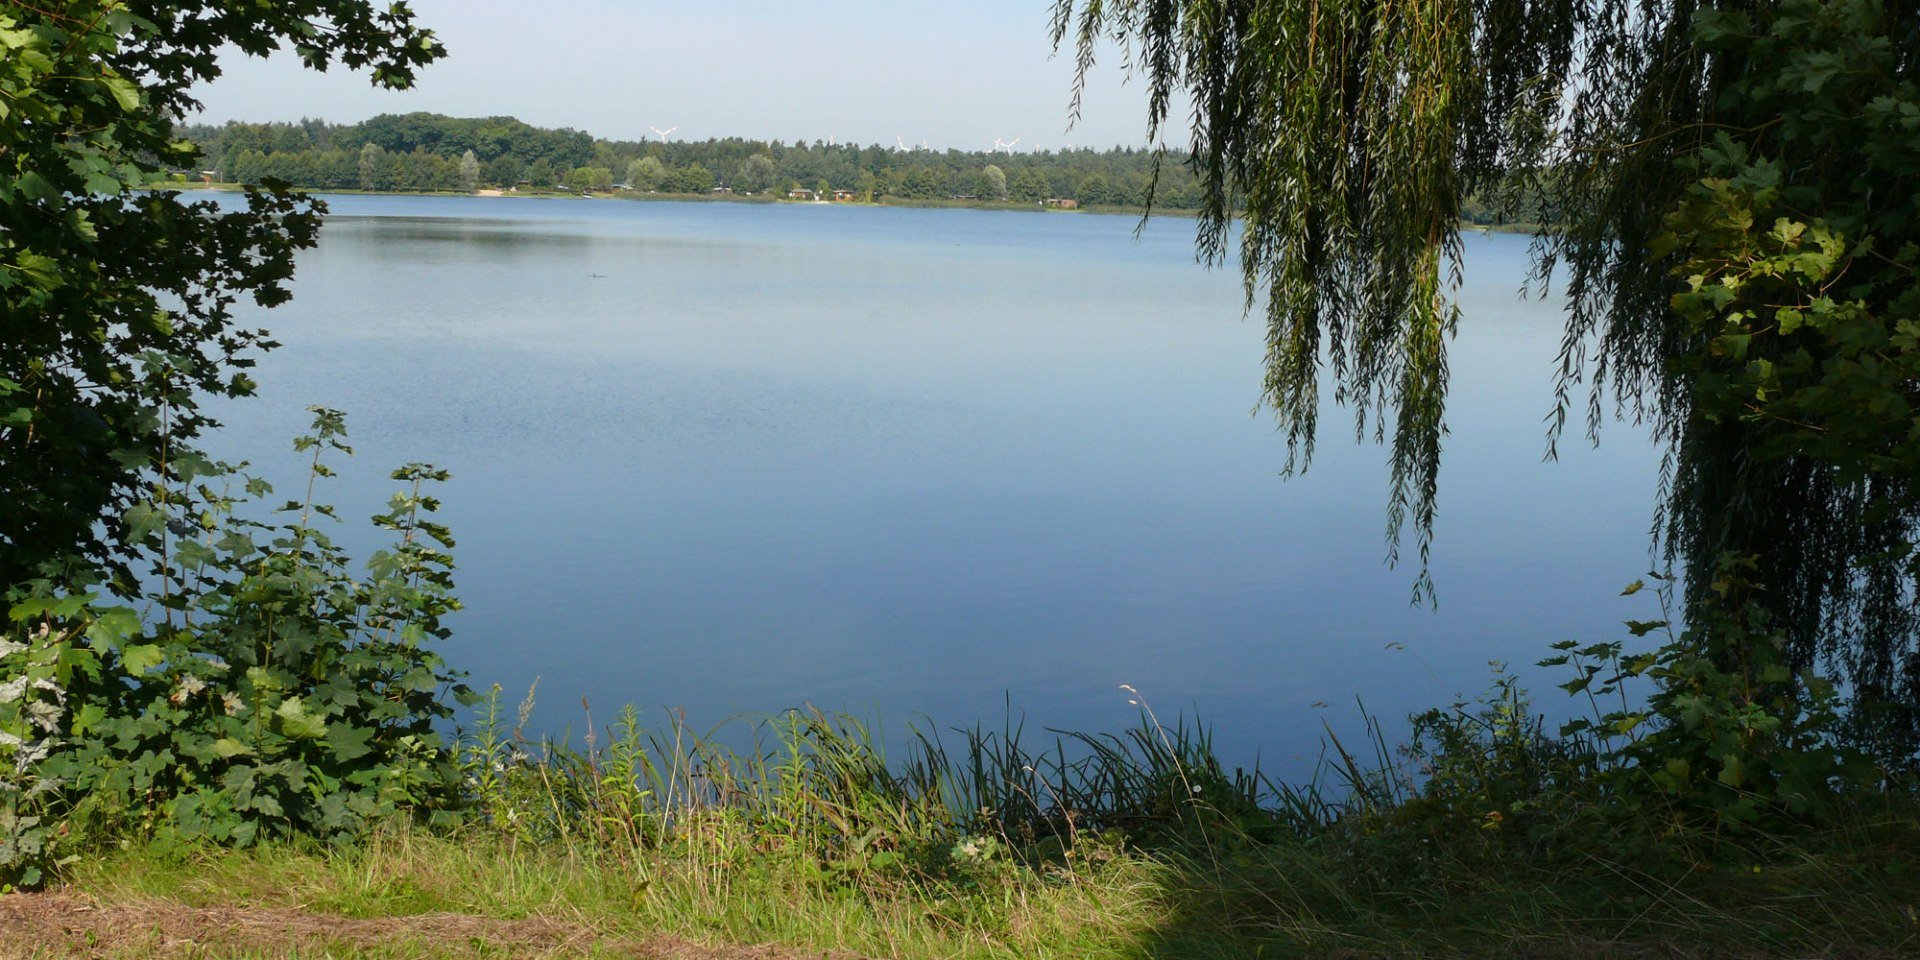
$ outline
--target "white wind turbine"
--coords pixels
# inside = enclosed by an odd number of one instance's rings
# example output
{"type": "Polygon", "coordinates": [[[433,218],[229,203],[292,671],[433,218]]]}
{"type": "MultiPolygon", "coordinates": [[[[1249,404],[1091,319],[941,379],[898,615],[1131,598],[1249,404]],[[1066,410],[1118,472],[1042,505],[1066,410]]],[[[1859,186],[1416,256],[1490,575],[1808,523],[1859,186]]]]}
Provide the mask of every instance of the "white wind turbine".
{"type": "Polygon", "coordinates": [[[1004,152],[1010,155],[1013,153],[1013,147],[1022,140],[1017,137],[1010,141],[1006,141],[996,138],[994,143],[993,152],[1004,152]]]}
{"type": "Polygon", "coordinates": [[[664,131],[656,127],[650,125],[649,129],[660,138],[661,142],[665,142],[669,136],[678,129],[677,125],[668,128],[664,131]]]}

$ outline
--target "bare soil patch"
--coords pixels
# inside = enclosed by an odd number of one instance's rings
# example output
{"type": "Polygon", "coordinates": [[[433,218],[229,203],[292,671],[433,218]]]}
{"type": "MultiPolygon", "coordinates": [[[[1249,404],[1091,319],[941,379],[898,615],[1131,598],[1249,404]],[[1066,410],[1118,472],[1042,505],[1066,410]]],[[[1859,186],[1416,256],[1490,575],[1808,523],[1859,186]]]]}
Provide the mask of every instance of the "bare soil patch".
{"type": "Polygon", "coordinates": [[[858,960],[850,954],[809,952],[777,947],[709,947],[671,936],[636,939],[606,936],[584,924],[546,917],[509,920],[448,913],[365,919],[272,908],[236,907],[196,907],[167,900],[103,903],[66,892],[0,895],[0,960],[40,960],[50,958],[341,956],[365,952],[383,957],[520,958],[618,957],[633,960],[858,960]]]}

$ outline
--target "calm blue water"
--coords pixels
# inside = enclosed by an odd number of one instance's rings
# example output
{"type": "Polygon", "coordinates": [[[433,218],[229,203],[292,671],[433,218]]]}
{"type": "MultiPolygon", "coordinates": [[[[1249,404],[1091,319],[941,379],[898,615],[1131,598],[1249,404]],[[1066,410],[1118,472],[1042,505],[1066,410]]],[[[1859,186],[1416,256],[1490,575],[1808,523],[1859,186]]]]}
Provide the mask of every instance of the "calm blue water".
{"type": "Polygon", "coordinates": [[[921,715],[952,726],[1000,720],[1008,700],[1036,726],[1115,729],[1135,719],[1117,684],[1136,685],[1163,715],[1200,712],[1231,754],[1282,766],[1317,747],[1322,719],[1351,726],[1356,698],[1391,716],[1484,688],[1491,660],[1530,664],[1556,639],[1615,639],[1620,621],[1649,611],[1616,593],[1643,570],[1656,453],[1623,427],[1597,452],[1573,443],[1558,464],[1541,463],[1557,306],[1518,300],[1527,243],[1518,237],[1471,237],[1434,567],[1439,609],[1409,607],[1413,571],[1384,566],[1385,451],[1346,443],[1345,414],[1328,414],[1318,460],[1304,477],[1282,480],[1285,445],[1257,404],[1263,352],[1260,322],[1242,319],[1238,274],[1195,265],[1190,220],[1157,220],[1136,240],[1132,218],[962,211],[524,199],[337,197],[321,245],[303,258],[292,304],[259,317],[286,345],[262,364],[263,398],[227,408],[218,453],[249,456],[272,478],[300,475],[285,442],[304,427],[309,403],[346,409],[358,453],[329,491],[346,516],[366,516],[387,494],[390,467],[421,459],[452,469],[443,515],[456,531],[464,610],[446,654],[481,685],[498,680],[513,697],[540,677],[540,726],[578,729],[581,696],[603,720],[618,703],[683,707],[699,721],[808,703],[887,718],[892,730],[921,715]]]}

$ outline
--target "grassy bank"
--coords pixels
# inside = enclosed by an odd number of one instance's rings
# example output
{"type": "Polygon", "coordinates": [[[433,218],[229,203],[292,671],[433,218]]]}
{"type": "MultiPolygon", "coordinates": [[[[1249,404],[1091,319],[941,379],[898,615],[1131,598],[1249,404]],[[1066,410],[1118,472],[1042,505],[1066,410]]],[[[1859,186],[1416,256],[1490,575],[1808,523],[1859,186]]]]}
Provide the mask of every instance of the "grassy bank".
{"type": "MultiPolygon", "coordinates": [[[[749,850],[633,857],[585,848],[391,830],[358,847],[322,852],[279,847],[240,852],[128,850],[86,865],[66,888],[99,909],[123,911],[119,935],[78,952],[43,943],[34,956],[278,956],[465,957],[520,955],[513,946],[540,945],[539,956],[648,955],[670,944],[719,949],[734,945],[773,946],[770,956],[1032,958],[1448,956],[1574,958],[1629,956],[1704,957],[1911,956],[1915,947],[1914,880],[1888,877],[1869,849],[1848,849],[1853,841],[1896,842],[1900,831],[1863,824],[1857,835],[1828,837],[1825,849],[1778,848],[1767,869],[1716,869],[1677,883],[1627,864],[1596,861],[1576,872],[1449,867],[1436,882],[1392,884],[1393,862],[1357,863],[1329,845],[1290,840],[1213,859],[1203,850],[1112,850],[1081,863],[1006,864],[972,879],[822,873],[797,860],[749,850]],[[157,942],[147,934],[196,912],[224,917],[230,929],[204,924],[191,948],[157,942]],[[353,929],[372,920],[375,939],[353,929]]],[[[1897,847],[1881,846],[1877,854],[1897,861],[1897,847]]]]}
{"type": "MultiPolygon", "coordinates": [[[[198,615],[148,622],[136,610],[41,586],[12,605],[0,663],[11,675],[0,709],[0,883],[49,891],[0,898],[0,957],[511,956],[1041,958],[1413,957],[1896,957],[1920,951],[1920,788],[1910,750],[1859,738],[1830,682],[1774,664],[1727,670],[1700,636],[1659,621],[1628,621],[1634,641],[1550,645],[1566,691],[1591,712],[1553,731],[1504,669],[1481,700],[1415,715],[1401,744],[1370,722],[1364,743],[1328,739],[1324,763],[1308,782],[1284,782],[1222,760],[1205,728],[1161,721],[1135,690],[1139,725],[1110,735],[918,726],[889,741],[847,715],[802,710],[702,731],[674,713],[656,726],[630,709],[564,743],[527,733],[534,704],[473,695],[428,642],[450,636],[452,533],[433,519],[444,471],[413,463],[390,474],[399,489],[371,524],[391,539],[360,571],[325,529],[332,509],[291,500],[256,522],[226,489],[270,492],[233,468],[197,462],[178,488],[155,497],[140,537],[175,575],[168,608],[198,615]],[[476,707],[464,732],[448,738],[455,702],[476,707]],[[199,529],[192,550],[160,533],[199,529]]],[[[318,480],[348,451],[341,413],[315,407],[312,432],[295,440],[318,480]]],[[[1717,636],[1734,629],[1717,607],[1702,614],[1717,636]]],[[[1671,578],[1654,577],[1663,612],[1672,608],[1671,578]]],[[[1736,563],[1723,583],[1739,597],[1736,563]]]]}
{"type": "Polygon", "coordinates": [[[1583,815],[1583,799],[1540,790],[1521,802],[1415,783],[1420,763],[1515,763],[1497,736],[1441,754],[1374,743],[1366,765],[1338,746],[1315,785],[1289,786],[1221,766],[1202,731],[1144,722],[1123,736],[1054,738],[1030,748],[1019,729],[915,734],[891,757],[850,717],[797,712],[709,740],[674,721],[649,732],[628,712],[579,750],[520,736],[496,701],[458,748],[473,804],[461,824],[433,829],[396,819],[354,845],[269,844],[241,851],[159,839],[109,844],[78,862],[54,892],[0,904],[0,928],[38,933],[22,956],[372,957],[618,956],[673,957],[1185,958],[1434,956],[1539,958],[1909,956],[1920,947],[1920,876],[1910,859],[1920,835],[1911,793],[1890,790],[1857,797],[1814,829],[1720,831],[1673,828],[1652,842],[1636,826],[1583,815]]]}

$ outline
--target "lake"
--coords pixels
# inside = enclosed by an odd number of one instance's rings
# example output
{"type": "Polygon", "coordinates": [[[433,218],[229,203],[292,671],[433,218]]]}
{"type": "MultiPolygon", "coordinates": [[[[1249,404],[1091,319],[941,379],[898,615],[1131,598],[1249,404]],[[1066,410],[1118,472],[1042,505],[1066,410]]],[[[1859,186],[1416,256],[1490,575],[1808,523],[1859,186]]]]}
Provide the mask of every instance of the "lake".
{"type": "MultiPolygon", "coordinates": [[[[324,492],[350,517],[368,516],[389,492],[388,469],[418,459],[451,469],[443,517],[455,529],[463,610],[443,651],[480,686],[499,681],[513,702],[539,677],[541,730],[579,729],[582,696],[602,721],[620,704],[684,708],[697,724],[809,703],[885,719],[891,731],[924,716],[943,726],[998,725],[1010,705],[1029,725],[1113,731],[1136,719],[1119,684],[1135,685],[1164,717],[1200,714],[1227,755],[1287,770],[1317,749],[1323,720],[1351,729],[1357,700],[1389,718],[1486,688],[1492,661],[1531,665],[1556,639],[1619,639],[1622,619],[1651,616],[1645,595],[1621,600],[1620,587],[1645,571],[1657,453],[1639,432],[1616,426],[1597,450],[1569,441],[1558,463],[1542,463],[1558,303],[1517,298],[1527,262],[1524,237],[1470,235],[1434,560],[1438,608],[1410,607],[1414,569],[1385,566],[1386,451],[1350,442],[1349,415],[1330,411],[1312,470],[1284,480],[1285,444],[1258,403],[1263,324],[1243,317],[1239,273],[1195,264],[1192,221],[1087,215],[802,205],[340,196],[317,249],[304,253],[290,305],[255,316],[286,345],[261,363],[262,397],[219,408],[229,428],[208,445],[289,486],[302,468],[287,446],[313,403],[345,409],[358,454],[324,492]]],[[[1559,711],[1565,698],[1537,677],[1542,704],[1559,711]]]]}

